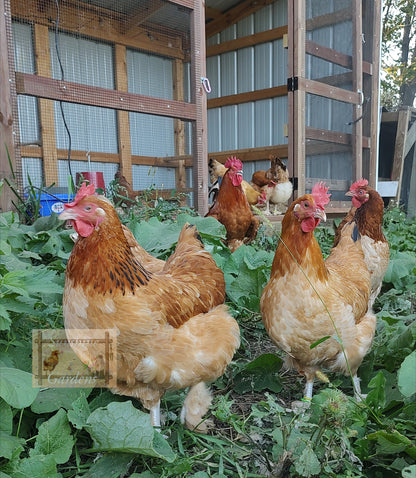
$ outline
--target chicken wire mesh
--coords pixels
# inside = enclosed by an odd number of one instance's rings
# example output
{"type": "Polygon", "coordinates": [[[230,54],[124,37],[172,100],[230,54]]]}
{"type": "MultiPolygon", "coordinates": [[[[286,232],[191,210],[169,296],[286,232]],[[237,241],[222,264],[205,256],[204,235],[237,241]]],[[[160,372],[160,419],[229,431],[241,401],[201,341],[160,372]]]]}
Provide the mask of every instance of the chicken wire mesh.
{"type": "Polygon", "coordinates": [[[54,185],[60,188],[67,186],[69,174],[75,179],[78,172],[102,172],[106,188],[120,168],[135,191],[152,186],[161,189],[189,189],[191,185],[191,156],[193,152],[193,115],[182,105],[191,104],[191,58],[190,51],[191,31],[190,10],[182,6],[160,0],[120,0],[116,2],[109,0],[10,0],[12,26],[8,49],[13,53],[16,76],[17,102],[16,153],[17,179],[24,188],[30,183],[39,188],[54,185]]]}

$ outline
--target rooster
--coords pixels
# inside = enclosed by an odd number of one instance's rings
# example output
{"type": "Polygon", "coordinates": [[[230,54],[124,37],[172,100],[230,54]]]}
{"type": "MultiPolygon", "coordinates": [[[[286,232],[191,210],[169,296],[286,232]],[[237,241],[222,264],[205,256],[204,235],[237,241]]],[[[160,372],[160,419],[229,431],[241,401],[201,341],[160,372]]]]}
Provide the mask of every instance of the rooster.
{"type": "Polygon", "coordinates": [[[252,180],[253,185],[265,193],[266,199],[265,203],[266,205],[265,214],[270,216],[270,203],[275,204],[273,214],[280,214],[287,209],[287,200],[291,197],[293,190],[293,186],[289,179],[289,175],[286,165],[281,161],[279,157],[270,155],[271,167],[266,171],[257,171],[253,173],[252,180]]]}
{"type": "Polygon", "coordinates": [[[312,397],[314,376],[323,367],[335,372],[352,373],[355,393],[357,400],[362,396],[357,371],[363,358],[370,348],[375,331],[376,317],[368,307],[368,299],[370,291],[370,275],[365,265],[363,253],[354,223],[344,226],[338,246],[333,249],[325,261],[313,232],[321,220],[326,220],[324,207],[329,201],[328,188],[319,182],[312,190],[312,194],[307,194],[294,201],[289,207],[283,218],[281,236],[272,265],[270,280],[262,292],[260,306],[264,325],[270,337],[287,355],[286,366],[295,369],[306,378],[305,399],[310,401],[312,397]]]}
{"type": "MultiPolygon", "coordinates": [[[[216,197],[218,193],[222,179],[227,169],[223,164],[212,158],[210,158],[209,161],[208,166],[210,177],[211,187],[209,191],[209,197],[212,193],[213,198],[212,202],[215,202],[216,197]]],[[[245,194],[250,205],[263,204],[266,199],[265,193],[249,184],[248,182],[243,179],[241,183],[242,188],[245,194]]]]}
{"type": "Polygon", "coordinates": [[[369,186],[367,179],[362,179],[352,184],[346,195],[352,197],[352,206],[347,215],[337,228],[334,240],[334,248],[338,244],[342,229],[347,222],[354,221],[357,225],[358,230],[361,236],[361,242],[364,254],[365,261],[370,273],[371,281],[371,292],[369,300],[369,306],[372,307],[381,289],[383,279],[389,264],[389,244],[382,231],[384,204],[383,200],[378,192],[369,186]]]}
{"type": "MultiPolygon", "coordinates": [[[[117,333],[117,386],[112,392],[138,398],[150,412],[152,424],[160,429],[160,400],[166,390],[190,387],[182,409],[181,420],[190,429],[205,431],[207,423],[202,423],[202,416],[206,413],[211,402],[211,395],[205,384],[221,376],[239,344],[239,326],[224,304],[225,286],[223,273],[216,265],[212,257],[204,248],[198,232],[194,226],[186,224],[181,231],[175,251],[159,273],[146,268],[132,249],[133,236],[127,238],[114,208],[108,200],[94,194],[95,187],[83,184],[74,201],[66,205],[59,218],[72,224],[79,236],[74,246],[66,268],[63,307],[65,329],[115,329],[117,333]]],[[[71,344],[83,363],[97,362],[92,346],[71,344]]]]}
{"type": "Polygon", "coordinates": [[[215,201],[210,208],[205,217],[214,217],[225,226],[227,232],[226,237],[226,244],[233,253],[240,246],[251,241],[256,237],[259,226],[259,220],[254,216],[241,185],[242,181],[242,162],[235,157],[227,158],[225,165],[227,169],[222,179],[220,188],[215,201]]]}

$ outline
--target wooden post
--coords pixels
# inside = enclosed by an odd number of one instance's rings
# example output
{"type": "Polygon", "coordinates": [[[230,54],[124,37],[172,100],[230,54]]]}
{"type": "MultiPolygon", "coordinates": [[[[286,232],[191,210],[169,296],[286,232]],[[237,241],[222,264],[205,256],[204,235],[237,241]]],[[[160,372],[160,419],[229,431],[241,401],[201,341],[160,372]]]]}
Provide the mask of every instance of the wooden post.
{"type": "Polygon", "coordinates": [[[205,32],[205,14],[204,12],[205,2],[196,0],[190,15],[191,19],[191,101],[196,104],[196,120],[193,124],[193,176],[194,206],[200,215],[205,215],[208,210],[208,161],[207,138],[207,98],[206,93],[201,82],[201,78],[206,76],[206,55],[205,32]]]}
{"type": "MultiPolygon", "coordinates": [[[[40,130],[42,145],[44,180],[47,187],[54,183],[58,184],[58,158],[56,144],[55,122],[53,101],[39,98],[38,102],[39,108],[40,130]]],[[[36,71],[39,76],[51,78],[51,63],[49,43],[49,28],[35,23],[34,28],[34,43],[36,67],[36,71]]]]}
{"type": "Polygon", "coordinates": [[[358,119],[362,116],[364,100],[363,85],[363,77],[362,62],[363,58],[362,49],[362,0],[353,0],[352,5],[352,17],[353,29],[352,36],[353,40],[352,55],[352,59],[353,91],[361,93],[362,99],[361,104],[353,104],[353,131],[352,154],[354,165],[354,169],[353,173],[356,179],[362,178],[362,123],[363,119],[358,119]]]}
{"type": "MultiPolygon", "coordinates": [[[[293,176],[298,178],[297,196],[299,197],[305,193],[305,159],[306,155],[305,138],[305,111],[306,93],[304,87],[288,92],[289,120],[289,165],[293,160],[293,176]]],[[[305,9],[305,5],[303,0],[295,0],[289,2],[288,21],[289,51],[289,78],[297,78],[298,80],[305,77],[305,38],[306,34],[305,9]]]]}
{"type": "MultiPolygon", "coordinates": [[[[132,167],[131,158],[131,141],[130,134],[129,113],[126,111],[117,110],[118,141],[119,145],[119,161],[121,172],[129,183],[133,185],[132,167]]],[[[116,90],[128,92],[127,66],[126,55],[126,46],[115,44],[115,76],[116,90]]]]}
{"type": "MultiPolygon", "coordinates": [[[[12,40],[12,34],[10,2],[6,0],[0,0],[0,83],[1,87],[0,102],[0,179],[7,178],[13,181],[19,190],[23,187],[22,180],[21,170],[20,149],[17,144],[16,139],[19,133],[17,117],[17,101],[14,71],[14,56],[12,40]],[[13,170],[16,176],[14,180],[10,167],[7,150],[9,154],[13,170]]],[[[0,198],[0,212],[8,211],[12,209],[12,200],[15,199],[13,194],[9,187],[4,182],[0,198]]]]}
{"type": "MultiPolygon", "coordinates": [[[[177,59],[173,61],[173,84],[174,100],[184,101],[184,87],[183,83],[184,79],[184,74],[183,61],[177,59]]],[[[185,133],[184,122],[178,119],[174,119],[175,143],[175,155],[180,156],[185,155],[186,150],[185,147],[185,133]]],[[[186,188],[186,179],[185,160],[179,160],[178,165],[175,169],[175,186],[177,191],[180,192],[186,188]]]]}
{"type": "Polygon", "coordinates": [[[404,154],[407,136],[408,127],[409,121],[411,115],[411,111],[409,107],[405,107],[399,111],[398,120],[393,164],[392,171],[392,181],[397,181],[398,183],[396,194],[396,199],[397,203],[400,200],[402,179],[405,155],[404,154]]]}

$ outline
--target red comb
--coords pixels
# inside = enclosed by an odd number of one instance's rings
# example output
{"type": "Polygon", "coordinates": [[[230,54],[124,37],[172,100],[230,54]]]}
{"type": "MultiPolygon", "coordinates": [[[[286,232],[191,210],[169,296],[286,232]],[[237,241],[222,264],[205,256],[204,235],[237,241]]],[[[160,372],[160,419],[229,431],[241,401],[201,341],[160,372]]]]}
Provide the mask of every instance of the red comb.
{"type": "Polygon", "coordinates": [[[365,187],[368,185],[368,180],[363,178],[353,183],[350,188],[350,191],[353,191],[360,188],[365,187]]]}
{"type": "Polygon", "coordinates": [[[227,169],[232,167],[234,169],[238,170],[242,170],[243,166],[241,160],[239,160],[236,156],[232,156],[228,158],[225,164],[225,166],[227,169]]]}
{"type": "Polygon", "coordinates": [[[88,196],[95,194],[95,185],[93,184],[86,185],[86,182],[83,182],[76,196],[74,201],[65,205],[67,207],[73,207],[77,205],[82,199],[88,196]]]}
{"type": "Polygon", "coordinates": [[[326,183],[322,182],[317,183],[313,186],[312,191],[311,193],[317,206],[323,209],[324,209],[325,205],[329,203],[331,194],[328,194],[329,187],[326,187],[326,183]]]}

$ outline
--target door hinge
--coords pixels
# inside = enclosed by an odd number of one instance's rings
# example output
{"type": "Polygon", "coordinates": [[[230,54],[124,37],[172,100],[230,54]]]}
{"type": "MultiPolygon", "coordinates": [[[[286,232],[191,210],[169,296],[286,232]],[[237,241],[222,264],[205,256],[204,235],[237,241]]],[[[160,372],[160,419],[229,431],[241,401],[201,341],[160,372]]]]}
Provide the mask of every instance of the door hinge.
{"type": "Polygon", "coordinates": [[[298,77],[292,77],[287,79],[287,88],[289,92],[292,92],[298,90],[298,77]]]}

